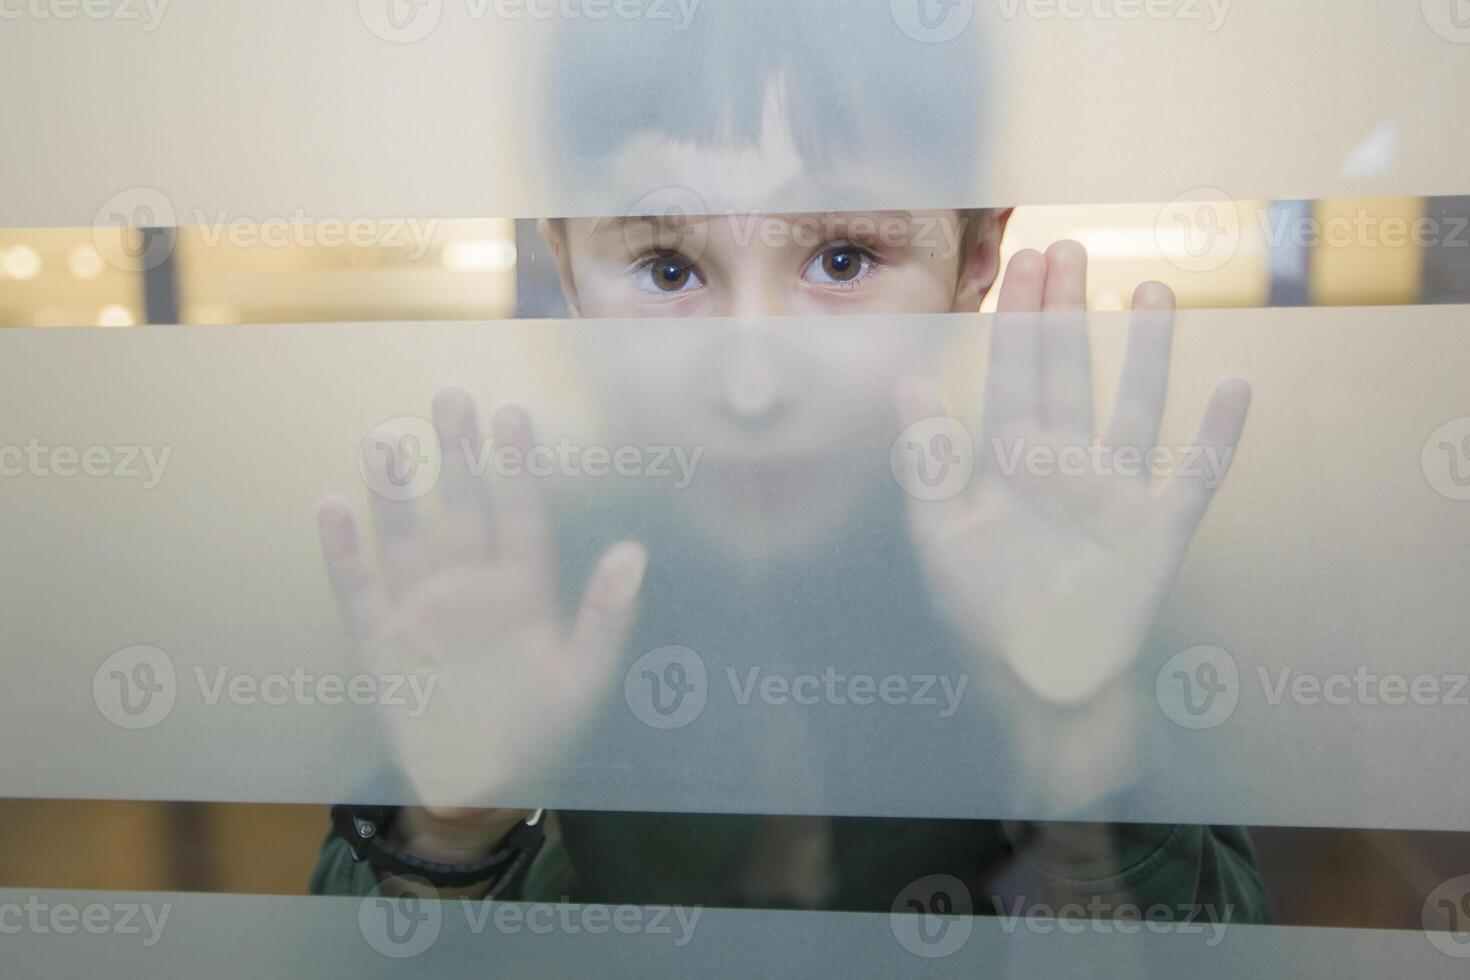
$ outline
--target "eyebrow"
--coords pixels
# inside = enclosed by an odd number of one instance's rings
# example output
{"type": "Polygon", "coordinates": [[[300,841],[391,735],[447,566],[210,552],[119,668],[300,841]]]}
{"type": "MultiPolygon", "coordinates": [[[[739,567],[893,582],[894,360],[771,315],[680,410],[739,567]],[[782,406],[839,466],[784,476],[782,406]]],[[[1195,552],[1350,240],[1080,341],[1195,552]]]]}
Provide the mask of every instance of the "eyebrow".
{"type": "Polygon", "coordinates": [[[881,221],[895,219],[911,224],[914,220],[913,212],[902,210],[885,210],[869,211],[859,210],[861,211],[823,212],[824,217],[830,215],[838,222],[849,222],[860,219],[866,220],[881,221]]]}
{"type": "MultiPolygon", "coordinates": [[[[631,224],[646,224],[652,226],[657,230],[661,219],[669,216],[649,215],[626,215],[599,219],[588,235],[589,238],[596,237],[606,232],[617,230],[621,231],[631,224]]],[[[685,216],[690,223],[708,221],[709,216],[701,215],[685,216]]]]}

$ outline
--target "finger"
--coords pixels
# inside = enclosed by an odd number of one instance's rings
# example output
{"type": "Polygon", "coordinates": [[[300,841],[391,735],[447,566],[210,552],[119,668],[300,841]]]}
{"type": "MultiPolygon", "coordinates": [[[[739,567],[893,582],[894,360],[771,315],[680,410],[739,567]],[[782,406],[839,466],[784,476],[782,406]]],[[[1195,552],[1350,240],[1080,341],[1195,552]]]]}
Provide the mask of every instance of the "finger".
{"type": "MultiPolygon", "coordinates": [[[[381,550],[389,590],[397,595],[431,571],[433,554],[432,542],[421,526],[416,503],[409,499],[393,499],[375,490],[371,495],[371,511],[381,550]]],[[[383,430],[372,434],[363,444],[363,465],[371,487],[378,488],[404,486],[403,474],[413,472],[412,467],[423,464],[421,460],[410,460],[406,454],[436,451],[437,447],[422,447],[408,444],[406,438],[383,430]]]]}
{"type": "Polygon", "coordinates": [[[1092,397],[1092,366],[1086,313],[1079,310],[1043,313],[1041,328],[1041,399],[1040,418],[1043,426],[1053,431],[1064,444],[1081,446],[1093,438],[1092,397]]]}
{"type": "Polygon", "coordinates": [[[532,578],[539,590],[549,590],[551,581],[552,547],[549,518],[540,479],[529,471],[529,457],[533,449],[533,433],[529,417],[520,406],[505,405],[496,412],[492,422],[493,444],[513,450],[522,464],[512,472],[501,473],[498,469],[492,474],[492,497],[493,535],[500,558],[516,565],[532,578]]]}
{"type": "Polygon", "coordinates": [[[1092,438],[1092,369],[1085,311],[1087,260],[1085,249],[1075,241],[1060,241],[1051,246],[1046,255],[1046,273],[1042,298],[1040,416],[1043,425],[1053,430],[1064,444],[1084,444],[1092,438]]]}
{"type": "Polygon", "coordinates": [[[1013,256],[1007,266],[997,303],[997,312],[1040,312],[1042,305],[1047,267],[1047,258],[1033,249],[1025,249],[1013,256]]]}
{"type": "Polygon", "coordinates": [[[444,388],[436,394],[433,404],[434,424],[440,440],[442,463],[440,489],[443,508],[441,559],[447,562],[460,563],[488,559],[491,548],[491,529],[486,489],[479,466],[490,458],[482,441],[474,403],[468,393],[459,388],[444,388]]]}
{"type": "Polygon", "coordinates": [[[615,545],[602,557],[590,580],[573,630],[572,648],[582,662],[609,662],[624,649],[637,618],[638,598],[641,591],[648,560],[646,550],[636,542],[624,541],[615,545]]]}
{"type": "Polygon", "coordinates": [[[330,582],[353,635],[360,638],[371,633],[387,605],[381,586],[361,550],[354,517],[349,504],[338,498],[330,498],[319,505],[317,515],[320,543],[330,582]]]}
{"type": "Polygon", "coordinates": [[[1041,307],[1043,312],[1073,312],[1086,310],[1087,254],[1085,249],[1078,241],[1064,240],[1053,244],[1046,252],[1046,268],[1041,307]]]}
{"type": "MultiPolygon", "coordinates": [[[[1116,452],[1120,449],[1131,449],[1142,457],[1158,443],[1160,426],[1164,417],[1164,405],[1169,389],[1169,359],[1174,343],[1174,293],[1162,283],[1146,282],[1133,292],[1133,314],[1128,321],[1128,351],[1123,357],[1123,372],[1118,382],[1118,394],[1113,403],[1113,418],[1108,424],[1108,445],[1116,452]]],[[[1140,466],[1139,472],[1147,477],[1147,470],[1140,466]]]]}
{"type": "Polygon", "coordinates": [[[1198,451],[1194,465],[1186,472],[1176,473],[1164,488],[1162,503],[1177,527],[1190,534],[1198,526],[1216,490],[1227,474],[1244,426],[1252,395],[1250,385],[1241,379],[1229,379],[1217,385],[1207,407],[1193,445],[1198,451]]]}
{"type": "Polygon", "coordinates": [[[1039,417],[1040,338],[1038,317],[1023,314],[1040,312],[1047,260],[1035,250],[1024,250],[1011,259],[1003,283],[991,337],[986,383],[984,418],[987,441],[1013,431],[1035,428],[1039,417]]]}
{"type": "MultiPolygon", "coordinates": [[[[972,443],[953,445],[953,439],[937,428],[933,433],[920,429],[910,434],[911,428],[921,423],[951,419],[942,396],[931,383],[923,379],[909,379],[898,388],[896,398],[904,443],[896,447],[901,460],[901,468],[898,475],[902,485],[908,492],[908,509],[914,532],[922,539],[943,529],[960,516],[967,507],[963,486],[954,487],[954,492],[938,499],[919,495],[915,490],[930,485],[925,473],[934,461],[931,457],[948,456],[955,458],[940,461],[942,465],[973,463],[974,447],[972,443]],[[944,439],[943,443],[935,445],[935,439],[944,439]]],[[[947,428],[963,428],[961,424],[947,428]]]]}

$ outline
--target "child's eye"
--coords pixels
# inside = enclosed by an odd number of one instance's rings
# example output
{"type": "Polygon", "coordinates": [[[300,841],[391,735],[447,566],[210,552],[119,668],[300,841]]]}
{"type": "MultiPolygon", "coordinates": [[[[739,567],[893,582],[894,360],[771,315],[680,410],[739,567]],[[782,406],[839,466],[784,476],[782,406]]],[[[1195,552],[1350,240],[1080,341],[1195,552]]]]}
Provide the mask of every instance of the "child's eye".
{"type": "Polygon", "coordinates": [[[823,286],[851,286],[867,278],[878,264],[876,257],[869,251],[854,245],[838,245],[826,249],[812,259],[804,275],[807,280],[823,286]]]}
{"type": "Polygon", "coordinates": [[[645,291],[661,293],[677,293],[690,291],[705,285],[692,264],[678,254],[662,254],[645,259],[635,268],[635,283],[645,291]]]}

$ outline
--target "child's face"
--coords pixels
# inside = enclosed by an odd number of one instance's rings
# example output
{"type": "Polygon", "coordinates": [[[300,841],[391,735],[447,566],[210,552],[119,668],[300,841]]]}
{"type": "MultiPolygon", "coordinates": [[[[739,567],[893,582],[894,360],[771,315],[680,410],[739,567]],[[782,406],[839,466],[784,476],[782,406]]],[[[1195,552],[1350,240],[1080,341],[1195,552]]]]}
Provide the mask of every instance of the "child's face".
{"type": "Polygon", "coordinates": [[[613,330],[583,333],[605,397],[606,420],[630,438],[701,449],[701,478],[678,498],[702,525],[731,549],[751,556],[785,554],[808,548],[843,525],[880,470],[863,464],[875,451],[885,461],[894,430],[894,390],[903,376],[932,371],[948,330],[880,316],[782,323],[783,317],[834,314],[932,314],[975,310],[995,275],[1002,217],[995,214],[945,212],[706,216],[677,224],[649,219],[569,219],[544,226],[558,260],[569,306],[577,317],[631,321],[613,330]],[[673,317],[726,318],[692,326],[673,317]]]}
{"type": "MultiPolygon", "coordinates": [[[[1004,211],[953,211],[719,215],[684,219],[578,218],[543,223],[573,316],[635,321],[634,328],[584,334],[607,397],[606,420],[632,437],[701,449],[700,480],[679,497],[698,521],[735,551],[768,555],[802,550],[843,524],[874,479],[867,451],[876,443],[885,461],[894,421],[894,388],[906,373],[932,372],[942,333],[879,317],[782,326],[781,316],[938,314],[975,311],[997,276],[1004,211]],[[727,321],[694,327],[670,318],[723,317],[727,321]]],[[[655,182],[685,190],[693,201],[718,199],[713,185],[741,186],[747,199],[776,199],[778,190],[817,178],[799,165],[792,138],[773,107],[759,146],[736,153],[649,139],[633,140],[609,167],[607,181],[629,189],[655,182]]],[[[893,190],[898,202],[911,175],[851,166],[841,178],[893,190]]]]}
{"type": "MultiPolygon", "coordinates": [[[[691,217],[677,221],[642,218],[572,219],[542,225],[557,259],[564,292],[574,315],[595,318],[949,313],[975,311],[998,273],[1000,236],[1007,214],[1000,211],[947,211],[782,214],[770,212],[691,217]]],[[[881,158],[877,147],[819,171],[805,164],[788,111],[789,96],[774,82],[765,95],[759,138],[750,146],[698,145],[645,132],[632,137],[606,163],[596,179],[631,199],[658,200],[660,192],[640,198],[639,192],[658,187],[672,196],[668,203],[695,215],[705,211],[702,201],[791,199],[874,198],[901,203],[919,195],[916,168],[881,158]]]]}
{"type": "Polygon", "coordinates": [[[974,310],[988,282],[976,274],[990,272],[982,254],[978,271],[967,253],[968,222],[994,220],[983,214],[964,218],[956,211],[776,215],[749,214],[691,218],[676,222],[652,218],[570,219],[551,228],[569,304],[579,317],[617,318],[849,314],[940,313],[974,310]]]}

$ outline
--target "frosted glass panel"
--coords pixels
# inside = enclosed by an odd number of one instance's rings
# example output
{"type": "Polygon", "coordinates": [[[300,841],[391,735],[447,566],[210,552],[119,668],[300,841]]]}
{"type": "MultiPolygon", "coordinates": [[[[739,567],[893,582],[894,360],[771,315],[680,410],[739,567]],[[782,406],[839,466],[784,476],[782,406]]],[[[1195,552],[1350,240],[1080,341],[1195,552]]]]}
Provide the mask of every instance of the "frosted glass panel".
{"type": "Polygon", "coordinates": [[[23,927],[6,938],[7,966],[26,976],[79,976],[100,973],[123,980],[206,974],[218,978],[430,975],[449,978],[497,975],[560,975],[591,972],[614,977],[696,972],[703,977],[798,976],[839,969],[846,976],[1146,977],[1272,975],[1286,962],[1310,964],[1312,972],[1347,978],[1377,978],[1396,972],[1429,979],[1463,977],[1463,959],[1442,950],[1454,934],[1340,929],[1301,929],[1233,924],[1217,929],[1192,925],[948,917],[901,914],[794,913],[666,907],[425,902],[379,906],[379,899],[294,899],[172,894],[6,890],[0,893],[0,911],[15,910],[6,920],[23,927]],[[80,926],[89,908],[94,932],[80,926]]]}
{"type": "Polygon", "coordinates": [[[1456,308],[1180,312],[1175,325],[1126,315],[877,317],[389,324],[0,333],[4,564],[0,584],[8,683],[0,690],[0,795],[317,802],[487,802],[561,808],[993,818],[1078,816],[1125,821],[1467,829],[1468,797],[1452,752],[1464,730],[1470,408],[1462,379],[1470,343],[1456,308]],[[1156,449],[1130,458],[1120,448],[1150,444],[1163,368],[1173,363],[1156,449]],[[342,613],[318,539],[318,503],[337,496],[323,516],[342,613]],[[1230,429],[1244,392],[1237,376],[1254,390],[1238,447],[1230,429]]]}
{"type": "Polygon", "coordinates": [[[8,6],[0,42],[0,81],[10,93],[0,158],[11,192],[0,198],[0,225],[204,225],[318,220],[622,214],[670,209],[812,211],[1065,203],[1451,194],[1462,191],[1466,133],[1453,124],[1470,80],[1470,36],[1452,1],[1344,4],[1331,0],[996,0],[777,3],[772,0],[369,0],[329,4],[188,0],[70,5],[38,1],[8,6]]]}

